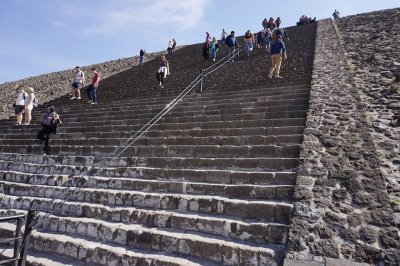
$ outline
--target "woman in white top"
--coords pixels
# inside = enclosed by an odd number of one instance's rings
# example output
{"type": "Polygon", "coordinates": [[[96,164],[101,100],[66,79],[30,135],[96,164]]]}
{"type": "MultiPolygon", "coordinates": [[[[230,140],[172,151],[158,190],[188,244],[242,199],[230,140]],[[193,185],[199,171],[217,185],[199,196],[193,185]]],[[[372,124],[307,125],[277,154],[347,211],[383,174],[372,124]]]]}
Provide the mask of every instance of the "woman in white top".
{"type": "Polygon", "coordinates": [[[25,99],[28,98],[28,94],[24,91],[24,88],[21,84],[17,89],[17,96],[16,98],[14,108],[15,106],[15,113],[17,122],[16,125],[21,125],[23,112],[24,112],[25,104],[25,99]]]}
{"type": "Polygon", "coordinates": [[[35,97],[34,93],[34,89],[30,87],[28,87],[27,89],[26,87],[26,92],[28,95],[29,96],[25,98],[25,125],[29,125],[31,120],[31,112],[33,108],[33,102],[35,97]]]}

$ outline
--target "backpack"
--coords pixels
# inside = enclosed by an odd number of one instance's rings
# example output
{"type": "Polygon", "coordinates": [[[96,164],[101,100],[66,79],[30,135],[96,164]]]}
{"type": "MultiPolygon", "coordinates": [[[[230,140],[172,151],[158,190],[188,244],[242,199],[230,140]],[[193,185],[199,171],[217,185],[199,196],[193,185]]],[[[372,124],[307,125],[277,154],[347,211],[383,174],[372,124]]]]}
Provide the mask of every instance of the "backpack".
{"type": "Polygon", "coordinates": [[[32,104],[33,102],[33,107],[38,107],[39,103],[39,101],[36,97],[34,98],[32,104]]]}

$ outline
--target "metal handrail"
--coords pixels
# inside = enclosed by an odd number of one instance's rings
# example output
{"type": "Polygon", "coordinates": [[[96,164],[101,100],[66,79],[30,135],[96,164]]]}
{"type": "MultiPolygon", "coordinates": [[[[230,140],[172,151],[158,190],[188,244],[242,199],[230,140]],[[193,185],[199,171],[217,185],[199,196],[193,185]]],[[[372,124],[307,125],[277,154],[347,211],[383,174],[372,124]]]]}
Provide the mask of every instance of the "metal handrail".
{"type": "Polygon", "coordinates": [[[14,241],[13,257],[9,259],[1,260],[0,264],[5,264],[9,265],[9,263],[14,262],[13,265],[24,266],[26,261],[27,251],[30,235],[32,228],[32,222],[35,217],[35,211],[29,210],[27,215],[15,215],[7,217],[0,217],[0,222],[4,222],[16,220],[17,222],[16,224],[15,237],[1,240],[0,243],[8,243],[14,241]],[[22,221],[26,216],[24,233],[22,235],[22,221]]]}
{"type": "MultiPolygon", "coordinates": [[[[113,160],[117,157],[121,155],[124,151],[130,147],[144,134],[154,125],[161,119],[180,101],[200,83],[204,78],[218,69],[224,65],[237,55],[245,48],[237,48],[232,54],[230,53],[214,64],[201,72],[181,93],[168,104],[155,116],[148,122],[137,131],[128,139],[122,144],[109,154],[115,154],[113,158],[108,157],[108,155],[101,160],[97,163],[96,163],[80,176],[84,182],[78,187],[77,187],[72,191],[71,187],[69,196],[54,204],[53,210],[43,215],[43,218],[49,217],[51,215],[56,211],[59,206],[69,200],[86,185],[89,179],[88,178],[94,173],[91,171],[98,171],[110,165],[113,160]],[[103,165],[108,159],[109,161],[103,165]],[[208,74],[203,72],[208,71],[208,74]],[[122,148],[124,148],[120,151],[117,151],[122,148]]],[[[32,222],[32,228],[36,228],[39,218],[39,214],[32,222]]],[[[52,201],[56,199],[54,194],[52,201]]],[[[40,209],[36,211],[40,211],[40,209]]]]}

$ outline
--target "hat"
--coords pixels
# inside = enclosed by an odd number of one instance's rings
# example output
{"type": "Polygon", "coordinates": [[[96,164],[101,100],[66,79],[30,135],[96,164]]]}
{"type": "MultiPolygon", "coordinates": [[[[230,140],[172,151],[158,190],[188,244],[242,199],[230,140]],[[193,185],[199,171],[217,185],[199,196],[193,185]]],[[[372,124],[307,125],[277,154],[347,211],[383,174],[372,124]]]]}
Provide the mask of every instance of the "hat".
{"type": "Polygon", "coordinates": [[[25,91],[28,93],[34,93],[34,89],[31,87],[27,87],[25,91]]]}

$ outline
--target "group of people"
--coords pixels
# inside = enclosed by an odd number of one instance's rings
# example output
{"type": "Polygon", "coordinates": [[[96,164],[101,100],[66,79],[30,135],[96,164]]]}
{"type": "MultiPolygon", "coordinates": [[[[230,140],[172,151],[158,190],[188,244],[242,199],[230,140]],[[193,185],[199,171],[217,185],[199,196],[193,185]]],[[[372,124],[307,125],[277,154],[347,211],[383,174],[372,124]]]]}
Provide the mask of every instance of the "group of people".
{"type": "Polygon", "coordinates": [[[16,120],[16,125],[29,125],[31,121],[32,117],[32,110],[34,106],[36,99],[33,88],[24,86],[25,85],[19,85],[16,89],[17,96],[14,105],[13,105],[15,110],[16,120]],[[23,117],[23,115],[25,115],[24,119],[24,123],[22,123],[23,117]]]}
{"type": "MultiPolygon", "coordinates": [[[[85,73],[81,70],[79,66],[75,66],[75,71],[74,78],[72,84],[72,89],[71,93],[72,95],[71,100],[76,99],[81,99],[81,88],[83,88],[85,83],[85,73]]],[[[97,70],[96,68],[91,68],[91,71],[93,71],[93,75],[91,80],[91,84],[86,88],[86,94],[88,99],[88,103],[91,104],[97,104],[97,90],[99,86],[99,82],[101,77],[101,75],[97,70]]]]}
{"type": "Polygon", "coordinates": [[[313,19],[310,17],[308,17],[304,15],[302,15],[299,20],[299,22],[297,22],[297,26],[309,24],[316,22],[316,17],[313,18],[313,19]]]}

